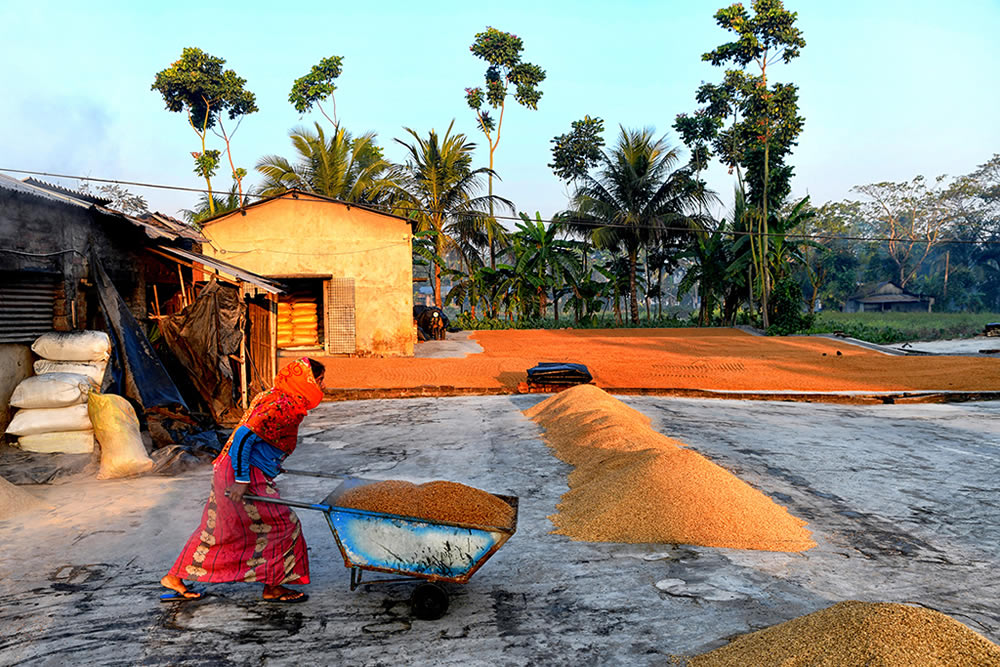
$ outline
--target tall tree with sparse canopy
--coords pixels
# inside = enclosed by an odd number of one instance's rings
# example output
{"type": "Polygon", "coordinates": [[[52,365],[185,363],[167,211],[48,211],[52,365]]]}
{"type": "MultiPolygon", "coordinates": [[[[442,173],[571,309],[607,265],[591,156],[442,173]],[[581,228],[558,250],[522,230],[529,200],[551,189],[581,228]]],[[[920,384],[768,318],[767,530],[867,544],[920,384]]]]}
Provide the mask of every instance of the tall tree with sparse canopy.
{"type": "MultiPolygon", "coordinates": [[[[521,61],[523,41],[515,35],[489,27],[485,31],[477,34],[469,50],[488,64],[485,76],[485,91],[481,87],[466,88],[466,100],[470,108],[475,112],[480,129],[486,137],[489,147],[489,196],[493,194],[494,155],[500,140],[506,100],[510,87],[514,85],[514,99],[523,106],[536,111],[542,92],[536,87],[545,79],[546,73],[539,66],[521,61]],[[483,108],[485,104],[500,112],[495,121],[488,110],[483,108]]],[[[488,231],[491,267],[495,267],[495,236],[504,234],[503,227],[497,224],[491,207],[488,231]]]]}
{"type": "Polygon", "coordinates": [[[215,214],[211,180],[218,168],[221,151],[207,148],[207,135],[209,131],[216,132],[225,142],[227,155],[240,198],[242,201],[242,180],[247,171],[234,165],[231,149],[231,140],[243,117],[258,111],[254,94],[245,88],[246,80],[240,77],[231,69],[222,69],[226,61],[194,47],[183,48],[181,58],[157,74],[150,89],[161,93],[168,111],[185,113],[189,124],[201,141],[201,151],[193,153],[196,174],[206,180],[210,213],[215,214]],[[229,120],[236,121],[236,127],[231,130],[225,129],[224,118],[228,115],[229,120]]]}
{"type": "Polygon", "coordinates": [[[806,43],[795,24],[797,13],[785,10],[782,0],[753,0],[753,15],[740,3],[719,10],[715,16],[717,24],[734,35],[734,39],[703,55],[702,59],[715,66],[734,65],[740,69],[727,71],[722,86],[703,85],[698,94],[699,101],[727,115],[735,108],[744,116],[722,139],[722,152],[731,151],[734,145],[740,146],[732,157],[745,167],[750,188],[750,201],[760,207],[759,248],[756,252],[761,280],[761,302],[764,326],[768,327],[768,309],[769,275],[767,270],[769,205],[776,209],[787,194],[791,169],[782,163],[801,132],[803,121],[797,113],[797,87],[791,84],[768,85],[769,67],[779,62],[787,63],[798,56],[806,43]],[[783,190],[776,192],[771,182],[771,163],[776,163],[781,170],[780,184],[783,190]],[[748,74],[745,69],[754,64],[760,73],[748,74]]]}
{"type": "Polygon", "coordinates": [[[309,73],[295,80],[289,95],[289,101],[300,114],[306,113],[315,105],[323,115],[334,125],[338,125],[336,113],[336,101],[333,94],[336,89],[335,80],[341,75],[343,58],[339,56],[331,56],[320,60],[317,65],[313,66],[309,73]],[[322,106],[322,101],[329,98],[333,106],[332,110],[333,118],[326,114],[322,106]]]}

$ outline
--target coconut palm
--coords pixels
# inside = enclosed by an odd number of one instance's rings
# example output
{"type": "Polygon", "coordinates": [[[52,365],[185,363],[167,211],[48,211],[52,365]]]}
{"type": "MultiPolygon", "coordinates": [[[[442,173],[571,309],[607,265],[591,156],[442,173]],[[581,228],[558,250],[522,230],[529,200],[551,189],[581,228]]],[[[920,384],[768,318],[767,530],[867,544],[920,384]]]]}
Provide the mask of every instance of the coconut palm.
{"type": "Polygon", "coordinates": [[[182,209],[178,212],[184,220],[195,227],[200,227],[201,223],[213,217],[238,209],[247,204],[249,199],[255,192],[253,188],[248,188],[246,193],[241,196],[237,190],[237,186],[235,182],[225,196],[217,193],[202,193],[194,209],[182,209]]]}
{"type": "Polygon", "coordinates": [[[633,324],[638,322],[638,308],[636,267],[640,249],[657,238],[684,236],[689,214],[712,196],[697,184],[689,167],[675,168],[679,161],[678,151],[668,146],[663,138],[655,140],[650,129],[630,130],[620,127],[621,134],[614,148],[604,153],[598,175],[580,178],[572,203],[573,211],[585,221],[593,220],[597,226],[593,234],[594,243],[599,247],[621,249],[628,260],[630,312],[633,324]]]}
{"type": "MultiPolygon", "coordinates": [[[[452,235],[456,225],[484,224],[489,217],[490,201],[513,212],[513,203],[498,196],[475,196],[482,186],[482,179],[491,172],[485,168],[472,169],[472,153],[475,147],[462,133],[452,134],[453,121],[442,137],[432,129],[425,139],[409,128],[404,128],[411,138],[411,142],[395,139],[407,152],[407,162],[400,167],[395,178],[382,183],[378,192],[387,194],[391,199],[394,212],[413,221],[418,231],[431,230],[435,232],[435,254],[443,258],[458,247],[452,235]]],[[[435,263],[434,274],[435,305],[442,308],[441,281],[441,266],[435,263]]]]}
{"type": "Polygon", "coordinates": [[[328,138],[322,125],[317,122],[314,130],[303,127],[295,127],[289,135],[297,155],[295,163],[279,155],[266,155],[258,161],[255,169],[265,177],[258,193],[267,196],[274,196],[293,188],[351,202],[374,202],[392,165],[381,157],[381,150],[375,143],[375,133],[369,132],[355,138],[343,127],[335,126],[333,135],[328,138]]]}
{"type": "Polygon", "coordinates": [[[522,221],[518,223],[514,237],[518,242],[517,246],[520,251],[516,259],[515,270],[520,273],[529,273],[535,277],[539,312],[539,317],[546,317],[546,288],[551,288],[555,311],[555,318],[558,323],[558,289],[568,282],[572,282],[582,271],[576,255],[577,243],[556,238],[559,228],[556,224],[546,224],[542,221],[540,213],[536,212],[535,220],[531,220],[525,213],[519,213],[522,221]]]}

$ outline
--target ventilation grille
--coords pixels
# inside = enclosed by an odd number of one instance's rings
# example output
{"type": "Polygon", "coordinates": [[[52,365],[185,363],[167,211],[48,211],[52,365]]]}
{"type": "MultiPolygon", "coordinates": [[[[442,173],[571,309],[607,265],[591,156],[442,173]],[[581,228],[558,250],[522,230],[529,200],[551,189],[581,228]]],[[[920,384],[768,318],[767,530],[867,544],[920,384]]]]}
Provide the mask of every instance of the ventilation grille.
{"type": "Polygon", "coordinates": [[[59,279],[52,275],[22,274],[0,274],[0,343],[31,343],[41,335],[53,330],[54,311],[59,279]]]}

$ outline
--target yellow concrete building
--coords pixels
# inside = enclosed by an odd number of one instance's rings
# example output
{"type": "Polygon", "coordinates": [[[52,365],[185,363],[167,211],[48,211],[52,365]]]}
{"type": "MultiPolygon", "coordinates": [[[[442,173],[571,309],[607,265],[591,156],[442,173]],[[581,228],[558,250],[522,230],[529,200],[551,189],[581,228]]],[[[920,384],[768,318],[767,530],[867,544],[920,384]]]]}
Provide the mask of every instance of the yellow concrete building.
{"type": "Polygon", "coordinates": [[[314,194],[292,190],[204,222],[202,232],[209,242],[203,245],[203,254],[281,282],[290,292],[279,299],[270,332],[281,357],[289,354],[385,356],[412,356],[415,340],[412,312],[412,260],[410,223],[401,218],[314,194]]]}

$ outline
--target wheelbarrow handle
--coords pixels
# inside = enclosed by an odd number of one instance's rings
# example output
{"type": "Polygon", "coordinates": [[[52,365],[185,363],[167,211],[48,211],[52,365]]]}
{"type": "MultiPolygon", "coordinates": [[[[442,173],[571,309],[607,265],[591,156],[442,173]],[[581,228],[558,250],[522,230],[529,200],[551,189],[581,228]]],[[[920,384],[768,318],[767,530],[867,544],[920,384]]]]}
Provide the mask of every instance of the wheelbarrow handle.
{"type": "Polygon", "coordinates": [[[328,512],[331,508],[325,504],[312,503],[268,497],[263,497],[255,495],[245,494],[243,498],[249,500],[284,505],[297,508],[315,510],[324,512],[328,512]]]}
{"type": "Polygon", "coordinates": [[[280,472],[295,475],[316,477],[341,480],[343,479],[343,475],[336,475],[328,473],[317,472],[297,470],[281,468],[280,472]]]}

